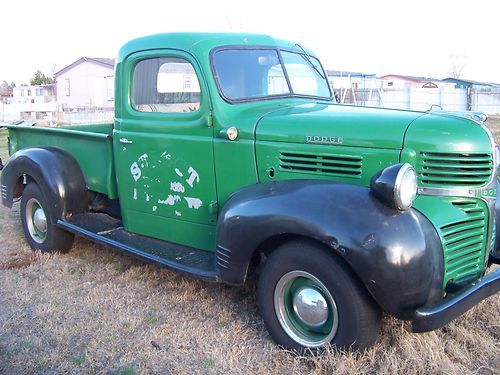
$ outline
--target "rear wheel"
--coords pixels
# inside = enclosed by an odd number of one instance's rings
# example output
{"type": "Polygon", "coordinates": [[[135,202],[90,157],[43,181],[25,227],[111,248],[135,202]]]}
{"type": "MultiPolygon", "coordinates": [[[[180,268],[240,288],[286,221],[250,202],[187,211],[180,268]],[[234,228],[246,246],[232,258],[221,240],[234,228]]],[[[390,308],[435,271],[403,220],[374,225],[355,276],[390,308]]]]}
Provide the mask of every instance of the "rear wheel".
{"type": "Polygon", "coordinates": [[[340,349],[355,350],[363,350],[371,346],[377,338],[380,327],[381,312],[363,286],[347,267],[336,259],[324,249],[316,244],[308,241],[296,241],[283,245],[271,254],[263,267],[258,283],[258,304],[266,326],[272,338],[280,345],[295,352],[302,353],[307,349],[314,351],[320,351],[326,346],[330,344],[340,349]]]}
{"type": "Polygon", "coordinates": [[[30,246],[34,250],[40,250],[43,252],[55,251],[68,252],[72,245],[74,240],[74,235],[55,226],[52,217],[51,206],[48,204],[39,187],[36,183],[32,182],[25,187],[21,199],[21,217],[24,234],[30,246]]]}

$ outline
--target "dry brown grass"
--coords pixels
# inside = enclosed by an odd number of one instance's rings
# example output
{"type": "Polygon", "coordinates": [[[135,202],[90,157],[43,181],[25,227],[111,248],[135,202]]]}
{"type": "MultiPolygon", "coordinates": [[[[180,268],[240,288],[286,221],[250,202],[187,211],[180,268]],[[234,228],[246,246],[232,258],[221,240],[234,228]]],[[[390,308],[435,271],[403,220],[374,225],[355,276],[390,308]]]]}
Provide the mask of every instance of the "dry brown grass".
{"type": "MultiPolygon", "coordinates": [[[[253,284],[240,288],[200,282],[155,265],[150,265],[112,249],[78,238],[70,253],[49,255],[31,252],[23,239],[19,216],[19,204],[12,211],[0,206],[0,374],[101,373],[134,374],[145,373],[217,373],[288,374],[292,373],[337,374],[383,374],[404,373],[491,374],[500,372],[500,329],[499,324],[500,298],[493,297],[483,302],[463,316],[442,329],[427,334],[410,334],[406,324],[390,317],[384,319],[381,335],[375,346],[365,354],[360,355],[332,352],[313,358],[297,357],[278,349],[271,341],[257,312],[253,284]]],[[[4,141],[0,133],[0,156],[5,157],[4,141]]],[[[490,122],[500,129],[500,118],[490,122]]]]}

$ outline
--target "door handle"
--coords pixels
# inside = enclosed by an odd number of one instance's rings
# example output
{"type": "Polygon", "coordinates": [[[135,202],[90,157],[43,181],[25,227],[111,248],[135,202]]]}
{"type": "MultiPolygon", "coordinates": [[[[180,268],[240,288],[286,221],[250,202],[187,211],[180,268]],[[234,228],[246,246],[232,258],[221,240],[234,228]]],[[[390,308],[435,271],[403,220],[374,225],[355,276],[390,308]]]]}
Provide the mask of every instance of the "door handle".
{"type": "Polygon", "coordinates": [[[134,142],[125,138],[120,138],[120,143],[125,144],[131,144],[134,142]]]}

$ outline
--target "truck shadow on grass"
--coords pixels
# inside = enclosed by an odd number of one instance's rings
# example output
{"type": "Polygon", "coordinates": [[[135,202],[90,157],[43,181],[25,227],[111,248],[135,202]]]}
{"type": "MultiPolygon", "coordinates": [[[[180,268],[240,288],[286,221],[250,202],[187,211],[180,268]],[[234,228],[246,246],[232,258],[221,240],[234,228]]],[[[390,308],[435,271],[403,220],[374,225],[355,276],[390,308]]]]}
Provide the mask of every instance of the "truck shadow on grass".
{"type": "Polygon", "coordinates": [[[244,323],[248,323],[261,334],[268,336],[263,324],[258,314],[256,300],[257,270],[252,270],[244,286],[231,286],[200,280],[157,264],[150,262],[105,245],[98,244],[77,236],[73,249],[67,254],[61,255],[73,258],[76,264],[86,266],[87,270],[82,272],[90,272],[102,265],[118,278],[127,278],[134,280],[147,282],[147,288],[154,292],[172,294],[176,292],[172,289],[173,285],[180,285],[187,284],[199,293],[199,297],[211,301],[220,301],[224,299],[225,306],[235,311],[235,317],[240,318],[244,323]]]}

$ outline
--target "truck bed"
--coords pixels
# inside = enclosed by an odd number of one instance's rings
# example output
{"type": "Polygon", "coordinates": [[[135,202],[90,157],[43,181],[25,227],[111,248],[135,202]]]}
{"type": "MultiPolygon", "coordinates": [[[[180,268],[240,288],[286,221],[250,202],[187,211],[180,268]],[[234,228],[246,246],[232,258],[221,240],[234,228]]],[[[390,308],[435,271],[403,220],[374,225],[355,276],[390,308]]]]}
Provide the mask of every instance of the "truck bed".
{"type": "Polygon", "coordinates": [[[117,198],[116,178],[113,157],[113,151],[112,136],[113,124],[97,124],[93,125],[83,125],[52,127],[27,126],[9,125],[10,150],[11,154],[23,148],[42,146],[52,146],[61,148],[72,154],[79,163],[85,178],[87,186],[90,190],[107,195],[112,199],[117,198]]]}

